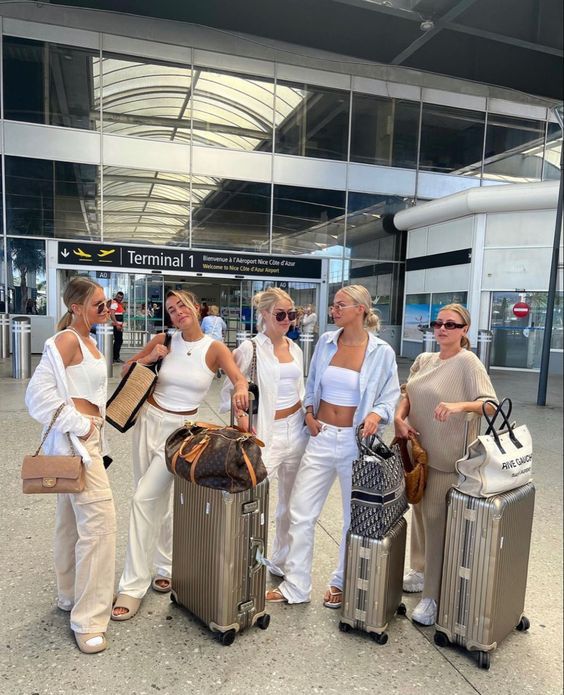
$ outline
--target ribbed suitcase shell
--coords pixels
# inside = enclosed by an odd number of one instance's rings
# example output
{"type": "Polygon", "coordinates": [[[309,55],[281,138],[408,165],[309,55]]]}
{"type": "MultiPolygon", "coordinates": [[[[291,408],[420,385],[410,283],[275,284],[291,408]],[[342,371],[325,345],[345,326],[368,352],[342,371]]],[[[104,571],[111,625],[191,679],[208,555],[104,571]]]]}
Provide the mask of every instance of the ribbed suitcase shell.
{"type": "Polygon", "coordinates": [[[345,576],[341,623],[370,633],[383,634],[391,619],[401,605],[407,524],[403,516],[385,537],[380,540],[363,537],[350,532],[347,537],[345,576]]]}
{"type": "Polygon", "coordinates": [[[234,494],[197,485],[175,476],[174,485],[174,511],[172,588],[174,600],[206,623],[212,631],[225,632],[232,630],[238,631],[255,624],[265,613],[266,567],[257,560],[257,550],[264,555],[267,545],[268,511],[268,478],[251,490],[234,494]]]}
{"type": "Polygon", "coordinates": [[[441,590],[436,627],[437,631],[445,634],[449,640],[470,650],[491,651],[519,624],[523,615],[534,505],[535,491],[532,483],[520,488],[491,498],[471,497],[452,488],[447,495],[447,518],[441,590]]]}

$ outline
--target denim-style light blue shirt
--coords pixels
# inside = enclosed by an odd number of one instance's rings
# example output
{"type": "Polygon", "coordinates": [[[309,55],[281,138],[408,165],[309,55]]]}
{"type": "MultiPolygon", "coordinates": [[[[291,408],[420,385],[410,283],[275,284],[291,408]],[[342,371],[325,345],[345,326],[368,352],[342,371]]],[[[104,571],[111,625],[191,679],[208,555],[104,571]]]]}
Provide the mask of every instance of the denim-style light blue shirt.
{"type": "MultiPolygon", "coordinates": [[[[381,417],[381,425],[385,425],[392,421],[400,392],[395,352],[387,342],[369,333],[369,339],[360,373],[360,401],[354,416],[353,427],[360,425],[369,413],[373,412],[381,417]]],[[[316,414],[321,400],[321,379],[338,348],[337,342],[342,329],[332,332],[325,332],[319,339],[310,364],[304,401],[304,406],[312,406],[316,414]]]]}

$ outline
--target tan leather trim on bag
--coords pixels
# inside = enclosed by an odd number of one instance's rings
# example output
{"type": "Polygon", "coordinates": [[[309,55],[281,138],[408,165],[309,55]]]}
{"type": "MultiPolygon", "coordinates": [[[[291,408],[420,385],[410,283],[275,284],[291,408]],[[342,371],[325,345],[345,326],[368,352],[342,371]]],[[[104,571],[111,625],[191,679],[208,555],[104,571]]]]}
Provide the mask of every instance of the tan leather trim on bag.
{"type": "Polygon", "coordinates": [[[195,475],[196,469],[197,464],[201,456],[207,447],[209,443],[209,437],[206,436],[190,453],[190,457],[184,457],[187,462],[191,463],[190,474],[190,478],[192,483],[196,483],[195,475]]]}
{"type": "Polygon", "coordinates": [[[255,471],[249,458],[243,446],[241,446],[242,455],[248,470],[250,476],[251,482],[253,489],[257,484],[257,480],[255,471]]]}

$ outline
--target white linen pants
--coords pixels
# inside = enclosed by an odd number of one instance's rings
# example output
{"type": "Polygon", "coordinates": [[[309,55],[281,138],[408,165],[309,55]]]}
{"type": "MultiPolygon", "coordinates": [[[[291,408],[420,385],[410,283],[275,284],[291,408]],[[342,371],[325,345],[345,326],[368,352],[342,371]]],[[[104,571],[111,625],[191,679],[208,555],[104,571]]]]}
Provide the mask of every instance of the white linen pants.
{"type": "Polygon", "coordinates": [[[100,433],[103,422],[101,418],[93,418],[96,428],[85,444],[92,461],[86,468],[86,482],[84,492],[57,495],[55,530],[54,557],[58,596],[58,607],[70,612],[70,622],[72,630],[79,633],[94,633],[106,631],[111,612],[115,571],[116,521],[113,497],[108,478],[102,459],[100,433]]]}
{"type": "MultiPolygon", "coordinates": [[[[161,418],[150,416],[142,418],[141,413],[132,432],[132,454],[134,493],[137,489],[141,479],[148,470],[152,462],[155,445],[155,427],[160,427],[161,418]]],[[[159,577],[170,578],[172,570],[172,543],[173,497],[171,488],[170,497],[168,507],[163,511],[160,523],[160,529],[157,535],[154,552],[152,558],[152,565],[151,572],[159,577]]],[[[151,406],[153,411],[157,409],[151,406]]]]}
{"type": "MultiPolygon", "coordinates": [[[[167,437],[175,430],[184,425],[187,416],[167,413],[145,402],[135,426],[136,431],[135,440],[140,448],[145,448],[146,452],[142,455],[147,465],[146,470],[140,479],[131,504],[128,542],[124,569],[119,584],[119,592],[138,599],[143,598],[151,583],[152,575],[152,564],[163,520],[170,511],[173,477],[166,467],[164,447],[167,437]]],[[[172,536],[168,548],[161,546],[165,576],[171,576],[172,536]]]]}
{"type": "Polygon", "coordinates": [[[273,574],[281,576],[285,575],[285,564],[289,549],[289,538],[288,534],[290,526],[289,503],[296,476],[309,436],[304,424],[303,413],[301,409],[286,418],[274,421],[270,448],[265,463],[270,480],[278,479],[278,496],[275,517],[275,534],[270,559],[266,559],[266,565],[273,574]]]}
{"type": "Polygon", "coordinates": [[[311,573],[313,557],[315,526],[334,481],[338,476],[341,490],[343,521],[338,564],[329,581],[329,585],[342,588],[344,580],[344,569],[346,545],[346,536],[350,523],[350,505],[352,482],[352,461],[357,457],[358,451],[354,427],[339,428],[325,423],[322,430],[316,437],[310,437],[295,480],[290,501],[290,527],[289,532],[290,548],[285,565],[285,579],[278,588],[290,603],[308,602],[311,597],[311,573]]]}

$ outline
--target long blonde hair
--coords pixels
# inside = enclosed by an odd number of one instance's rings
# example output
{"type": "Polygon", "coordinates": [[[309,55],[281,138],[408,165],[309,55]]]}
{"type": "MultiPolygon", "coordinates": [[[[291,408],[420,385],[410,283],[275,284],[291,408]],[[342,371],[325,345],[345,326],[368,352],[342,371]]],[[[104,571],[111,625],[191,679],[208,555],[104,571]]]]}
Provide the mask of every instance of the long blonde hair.
{"type": "MultiPolygon", "coordinates": [[[[469,312],[466,307],[458,303],[451,303],[440,308],[439,313],[443,311],[451,311],[457,313],[461,317],[462,321],[469,329],[471,325],[471,317],[469,312]]],[[[460,345],[464,349],[471,350],[471,344],[466,334],[462,334],[460,345]]]]}
{"type": "MultiPolygon", "coordinates": [[[[98,283],[85,276],[75,276],[69,281],[64,290],[63,295],[63,301],[67,309],[66,313],[62,316],[57,325],[57,331],[65,330],[71,324],[73,316],[72,307],[73,304],[85,305],[89,303],[94,293],[98,289],[103,289],[98,283]]],[[[88,329],[91,327],[88,321],[84,319],[88,329]]]]}
{"type": "Polygon", "coordinates": [[[280,288],[275,287],[271,287],[254,295],[253,300],[253,305],[256,310],[257,318],[256,317],[258,331],[262,331],[264,327],[264,320],[261,311],[271,312],[278,301],[287,301],[294,305],[293,301],[289,294],[280,288]]]}
{"type": "Polygon", "coordinates": [[[198,322],[200,318],[199,302],[195,294],[189,291],[183,290],[171,290],[167,292],[165,299],[165,310],[166,308],[166,301],[171,297],[175,297],[181,301],[189,310],[193,315],[195,321],[198,322]]]}
{"type": "Polygon", "coordinates": [[[357,284],[343,287],[339,290],[347,295],[354,303],[363,307],[365,311],[364,316],[364,327],[369,330],[375,332],[379,330],[380,326],[380,320],[378,316],[372,309],[372,297],[365,287],[357,284]]]}

